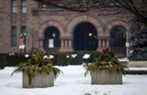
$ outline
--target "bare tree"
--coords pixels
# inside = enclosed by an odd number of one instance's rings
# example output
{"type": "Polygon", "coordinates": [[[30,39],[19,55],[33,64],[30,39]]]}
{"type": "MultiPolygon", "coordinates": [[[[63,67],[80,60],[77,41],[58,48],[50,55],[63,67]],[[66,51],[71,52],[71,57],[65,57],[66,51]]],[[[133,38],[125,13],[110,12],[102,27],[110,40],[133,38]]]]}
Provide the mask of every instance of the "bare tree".
{"type": "Polygon", "coordinates": [[[125,9],[134,14],[136,18],[135,20],[138,22],[142,23],[146,25],[147,25],[147,16],[146,18],[147,14],[146,16],[147,13],[143,11],[147,11],[147,7],[144,7],[147,5],[147,1],[146,3],[145,0],[111,0],[115,5],[116,7],[120,7],[125,9]]]}
{"type": "Polygon", "coordinates": [[[39,2],[42,3],[49,5],[53,5],[52,6],[60,8],[71,11],[84,12],[86,12],[90,10],[88,9],[98,8],[107,7],[111,5],[115,6],[116,7],[122,8],[129,11],[129,12],[133,13],[136,17],[136,21],[138,21],[142,23],[147,24],[147,16],[146,18],[145,13],[143,9],[145,7],[140,7],[144,5],[142,4],[147,4],[147,2],[145,0],[34,0],[39,2]],[[137,2],[139,1],[139,3],[137,2]]]}
{"type": "Polygon", "coordinates": [[[101,8],[108,6],[108,3],[113,2],[109,0],[34,0],[37,1],[41,3],[49,5],[60,8],[70,11],[82,12],[86,12],[90,10],[90,9],[101,8]]]}

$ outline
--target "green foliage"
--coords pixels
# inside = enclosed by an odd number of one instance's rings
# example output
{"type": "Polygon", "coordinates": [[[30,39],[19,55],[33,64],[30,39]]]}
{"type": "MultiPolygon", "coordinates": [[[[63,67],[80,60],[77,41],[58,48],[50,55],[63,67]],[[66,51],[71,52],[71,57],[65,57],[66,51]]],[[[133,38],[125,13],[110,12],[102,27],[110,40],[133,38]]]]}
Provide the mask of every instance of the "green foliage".
{"type": "Polygon", "coordinates": [[[58,55],[60,62],[59,60],[59,64],[64,66],[65,65],[69,65],[70,64],[72,60],[70,54],[64,53],[59,53],[58,55]],[[67,56],[68,56],[68,57],[67,58],[67,56]]]}
{"type": "Polygon", "coordinates": [[[29,58],[27,62],[22,62],[21,65],[20,63],[18,67],[12,74],[19,71],[22,71],[26,73],[29,79],[29,84],[31,84],[33,77],[39,73],[41,74],[43,73],[49,75],[51,73],[53,73],[55,78],[57,78],[57,77],[60,73],[61,72],[60,69],[57,68],[53,66],[53,65],[52,61],[48,58],[44,58],[45,54],[44,52],[40,50],[35,50],[37,51],[34,51],[31,57],[32,58],[29,58]]]}
{"type": "Polygon", "coordinates": [[[93,51],[91,54],[90,58],[90,62],[96,62],[98,58],[99,58],[101,53],[99,52],[93,51]]]}
{"type": "Polygon", "coordinates": [[[96,52],[98,53],[94,55],[97,55],[92,57],[95,57],[92,59],[95,59],[93,63],[89,64],[86,66],[86,70],[85,74],[86,76],[88,72],[93,72],[101,70],[107,70],[111,72],[123,72],[125,67],[127,67],[120,63],[120,62],[116,56],[115,58],[115,56],[112,52],[108,51],[105,52],[105,51],[102,52],[96,52]]]}

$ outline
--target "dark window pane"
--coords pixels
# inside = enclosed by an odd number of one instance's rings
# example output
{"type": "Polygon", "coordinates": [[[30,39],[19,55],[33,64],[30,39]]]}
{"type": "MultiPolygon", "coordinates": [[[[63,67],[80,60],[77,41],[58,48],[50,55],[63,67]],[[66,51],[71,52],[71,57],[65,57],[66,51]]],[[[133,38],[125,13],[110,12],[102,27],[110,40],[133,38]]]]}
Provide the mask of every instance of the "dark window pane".
{"type": "Polygon", "coordinates": [[[17,45],[17,31],[16,26],[12,26],[11,29],[11,45],[12,47],[16,47],[17,45]]]}
{"type": "Polygon", "coordinates": [[[75,26],[73,34],[74,35],[73,40],[74,38],[73,44],[73,48],[76,50],[96,50],[98,46],[98,44],[97,31],[94,25],[88,22],[81,22],[83,23],[79,23],[79,24],[75,26]]]}

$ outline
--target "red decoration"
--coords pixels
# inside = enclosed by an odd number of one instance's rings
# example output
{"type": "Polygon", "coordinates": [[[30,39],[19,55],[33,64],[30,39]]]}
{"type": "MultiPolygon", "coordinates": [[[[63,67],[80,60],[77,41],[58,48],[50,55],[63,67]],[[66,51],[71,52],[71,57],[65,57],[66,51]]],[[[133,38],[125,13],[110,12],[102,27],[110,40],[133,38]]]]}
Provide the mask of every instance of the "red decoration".
{"type": "Polygon", "coordinates": [[[104,54],[110,52],[109,48],[104,48],[102,51],[104,54]]]}

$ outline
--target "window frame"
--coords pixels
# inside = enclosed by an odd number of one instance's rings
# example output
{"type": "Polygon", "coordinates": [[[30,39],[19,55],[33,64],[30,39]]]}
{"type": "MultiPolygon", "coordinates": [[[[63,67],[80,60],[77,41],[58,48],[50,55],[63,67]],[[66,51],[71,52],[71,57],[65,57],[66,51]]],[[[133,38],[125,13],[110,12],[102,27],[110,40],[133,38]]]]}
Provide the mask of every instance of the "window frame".
{"type": "Polygon", "coordinates": [[[23,14],[27,14],[28,10],[27,5],[27,0],[21,0],[21,13],[23,14]]]}
{"type": "Polygon", "coordinates": [[[11,0],[11,13],[13,14],[17,14],[18,10],[17,9],[17,0],[11,0]]]}

